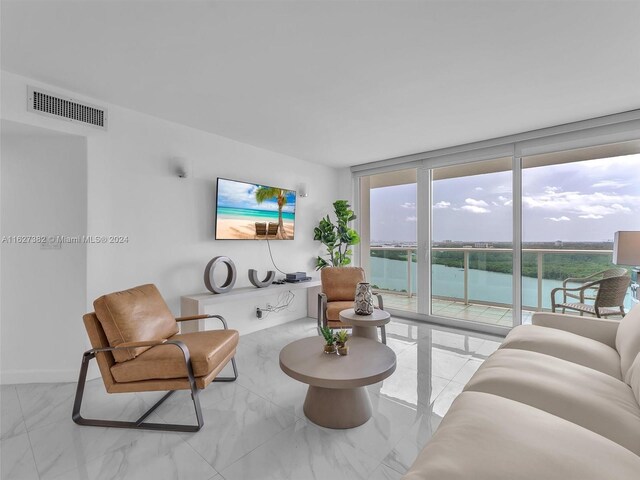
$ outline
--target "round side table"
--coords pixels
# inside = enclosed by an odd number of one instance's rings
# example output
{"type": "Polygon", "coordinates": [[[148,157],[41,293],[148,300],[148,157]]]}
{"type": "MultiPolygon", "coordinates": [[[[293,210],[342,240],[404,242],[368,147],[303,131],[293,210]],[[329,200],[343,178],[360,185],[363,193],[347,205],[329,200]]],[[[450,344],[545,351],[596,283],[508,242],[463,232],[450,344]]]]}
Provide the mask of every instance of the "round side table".
{"type": "Polygon", "coordinates": [[[304,405],[304,412],[307,418],[318,425],[335,429],[353,428],[363,424],[372,416],[372,406],[366,386],[382,381],[392,374],[396,367],[396,355],[390,348],[375,341],[362,338],[353,338],[349,340],[349,354],[345,356],[323,353],[324,338],[316,336],[293,341],[281,350],[279,358],[282,371],[290,377],[309,385],[304,405]]]}
{"type": "Polygon", "coordinates": [[[353,308],[342,310],[339,314],[340,320],[348,324],[352,325],[352,336],[367,338],[378,341],[377,327],[382,327],[382,337],[383,343],[386,343],[386,337],[383,326],[390,322],[390,314],[383,310],[375,309],[371,315],[360,315],[356,314],[353,308]]]}

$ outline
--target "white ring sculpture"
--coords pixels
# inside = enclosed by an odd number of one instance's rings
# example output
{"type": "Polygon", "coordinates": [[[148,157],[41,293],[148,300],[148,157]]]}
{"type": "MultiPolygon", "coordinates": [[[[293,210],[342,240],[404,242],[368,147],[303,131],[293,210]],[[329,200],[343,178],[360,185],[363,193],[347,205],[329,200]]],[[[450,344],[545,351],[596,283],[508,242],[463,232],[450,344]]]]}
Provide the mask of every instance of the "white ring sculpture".
{"type": "Polygon", "coordinates": [[[254,269],[249,269],[248,274],[250,282],[257,288],[263,288],[268,286],[274,281],[275,277],[275,271],[268,271],[266,276],[263,280],[259,280],[257,275],[257,271],[254,269]]]}
{"type": "Polygon", "coordinates": [[[204,281],[208,290],[216,294],[226,293],[230,291],[235,284],[237,275],[235,265],[229,257],[223,256],[219,256],[213,258],[206,266],[204,274],[204,281]],[[227,270],[227,277],[223,285],[219,286],[215,283],[214,276],[214,271],[216,266],[222,263],[226,264],[227,270]]]}

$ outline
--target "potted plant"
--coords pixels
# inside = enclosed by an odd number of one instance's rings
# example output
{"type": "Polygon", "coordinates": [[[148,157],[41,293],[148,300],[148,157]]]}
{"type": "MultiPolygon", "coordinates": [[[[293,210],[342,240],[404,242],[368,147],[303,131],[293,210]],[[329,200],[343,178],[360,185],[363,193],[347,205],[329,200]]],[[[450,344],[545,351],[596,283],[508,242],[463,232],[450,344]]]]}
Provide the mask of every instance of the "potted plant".
{"type": "Polygon", "coordinates": [[[324,347],[324,353],[331,354],[336,353],[336,349],[335,340],[333,333],[329,327],[324,327],[320,329],[320,331],[324,338],[326,343],[324,347]]]}
{"type": "Polygon", "coordinates": [[[360,238],[357,232],[353,229],[349,227],[349,222],[355,220],[356,216],[347,200],[338,200],[333,203],[335,215],[337,220],[337,224],[332,223],[329,215],[321,219],[317,227],[314,228],[314,239],[323,243],[327,249],[326,259],[319,255],[316,260],[316,271],[328,266],[339,267],[350,265],[352,252],[350,246],[360,243],[360,238]]]}
{"type": "Polygon", "coordinates": [[[338,354],[342,356],[348,354],[349,347],[346,344],[349,338],[349,336],[346,330],[342,329],[342,330],[338,331],[335,336],[338,354]]]}

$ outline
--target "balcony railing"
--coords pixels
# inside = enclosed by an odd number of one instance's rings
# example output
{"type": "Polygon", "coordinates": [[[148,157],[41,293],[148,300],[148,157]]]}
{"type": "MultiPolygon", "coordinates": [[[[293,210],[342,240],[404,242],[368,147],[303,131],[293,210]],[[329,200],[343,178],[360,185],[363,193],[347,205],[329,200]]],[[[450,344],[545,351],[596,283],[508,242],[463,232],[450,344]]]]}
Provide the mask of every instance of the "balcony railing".
{"type": "MultiPolygon", "coordinates": [[[[470,255],[480,253],[504,253],[506,258],[511,259],[513,250],[509,248],[471,247],[432,247],[432,252],[459,252],[462,256],[462,288],[459,294],[446,296],[433,294],[433,298],[460,301],[466,303],[483,304],[510,307],[512,302],[510,298],[504,302],[479,298],[471,298],[470,291],[470,255]]],[[[547,306],[544,296],[546,290],[550,291],[555,284],[545,288],[545,282],[555,282],[544,278],[546,255],[584,255],[611,256],[612,250],[560,249],[546,249],[522,248],[523,258],[527,255],[534,255],[537,267],[537,274],[535,286],[537,292],[534,299],[530,294],[528,300],[523,302],[523,308],[530,310],[541,310],[547,306]]],[[[416,247],[370,247],[370,252],[393,252],[397,257],[397,252],[406,253],[406,274],[406,278],[400,279],[395,277],[395,288],[390,288],[389,284],[372,280],[380,290],[412,297],[417,291],[414,269],[416,265],[415,261],[416,247]],[[403,288],[397,288],[400,281],[404,283],[403,288]]],[[[489,273],[500,273],[479,269],[473,269],[489,273]]],[[[384,256],[372,256],[371,258],[385,258],[384,256]]],[[[513,272],[504,272],[504,274],[511,276],[513,272]]],[[[575,276],[567,273],[564,278],[575,276]]],[[[533,289],[533,285],[529,285],[528,292],[533,289]]],[[[603,262],[601,270],[607,268],[603,262]]],[[[387,259],[398,262],[403,260],[387,259]]]]}

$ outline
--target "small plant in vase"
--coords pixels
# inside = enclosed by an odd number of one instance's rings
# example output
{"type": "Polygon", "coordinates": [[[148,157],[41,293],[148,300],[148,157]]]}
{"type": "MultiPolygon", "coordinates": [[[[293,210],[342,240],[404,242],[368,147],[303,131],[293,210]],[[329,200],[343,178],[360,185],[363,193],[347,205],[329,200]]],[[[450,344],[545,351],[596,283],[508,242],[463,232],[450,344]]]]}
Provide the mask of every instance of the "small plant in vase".
{"type": "Polygon", "coordinates": [[[338,353],[340,355],[348,355],[349,348],[346,344],[349,338],[347,331],[343,329],[337,332],[335,336],[338,353]]]}
{"type": "Polygon", "coordinates": [[[331,354],[336,353],[336,349],[335,340],[333,333],[329,327],[324,327],[320,329],[321,333],[325,340],[324,353],[331,354]]]}

